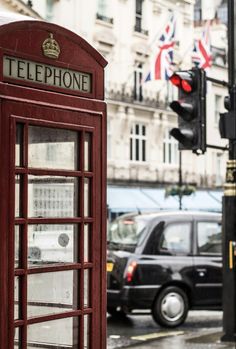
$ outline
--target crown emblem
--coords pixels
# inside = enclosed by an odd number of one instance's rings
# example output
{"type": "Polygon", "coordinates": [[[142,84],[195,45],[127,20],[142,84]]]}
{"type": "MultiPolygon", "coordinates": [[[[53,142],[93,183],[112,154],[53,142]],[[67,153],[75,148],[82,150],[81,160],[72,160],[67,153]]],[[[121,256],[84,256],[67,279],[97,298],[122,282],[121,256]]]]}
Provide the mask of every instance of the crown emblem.
{"type": "Polygon", "coordinates": [[[59,45],[55,39],[54,40],[53,35],[54,34],[50,33],[48,38],[43,42],[42,46],[43,52],[45,56],[51,58],[56,59],[58,58],[60,53],[60,49],[59,45]]]}

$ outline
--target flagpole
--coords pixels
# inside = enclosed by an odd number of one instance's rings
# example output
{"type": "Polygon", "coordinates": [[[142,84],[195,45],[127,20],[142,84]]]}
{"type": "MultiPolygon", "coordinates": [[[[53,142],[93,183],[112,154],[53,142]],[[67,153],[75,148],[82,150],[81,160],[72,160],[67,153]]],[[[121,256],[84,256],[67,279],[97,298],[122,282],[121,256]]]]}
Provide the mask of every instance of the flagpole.
{"type": "MultiPolygon", "coordinates": [[[[148,45],[149,50],[153,45],[156,40],[160,37],[162,33],[163,28],[162,26],[159,30],[148,45]]],[[[126,86],[128,82],[133,75],[133,70],[128,76],[128,77],[124,83],[122,85],[122,95],[124,94],[126,86]]],[[[145,56],[148,56],[147,48],[146,51],[141,54],[141,58],[145,58],[145,56]]],[[[166,22],[170,21],[171,17],[175,15],[173,13],[172,11],[171,15],[166,18],[166,22]]],[[[141,62],[136,62],[132,67],[133,69],[138,67],[138,66],[140,63],[141,62]]],[[[143,79],[140,85],[142,86],[144,82],[144,80],[143,79]]]]}

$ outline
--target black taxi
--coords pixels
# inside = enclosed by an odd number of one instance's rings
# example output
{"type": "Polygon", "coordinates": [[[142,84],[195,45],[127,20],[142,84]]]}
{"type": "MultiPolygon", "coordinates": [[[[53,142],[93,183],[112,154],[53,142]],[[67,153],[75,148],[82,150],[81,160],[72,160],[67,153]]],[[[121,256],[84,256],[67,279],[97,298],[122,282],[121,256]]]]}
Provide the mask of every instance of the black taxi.
{"type": "Polygon", "coordinates": [[[154,319],[159,325],[167,327],[175,327],[184,322],[190,309],[206,310],[222,308],[222,246],[221,213],[178,211],[175,212],[162,212],[146,214],[127,214],[119,217],[110,224],[108,235],[107,266],[107,312],[114,316],[118,314],[131,314],[140,310],[150,310],[154,319]]]}

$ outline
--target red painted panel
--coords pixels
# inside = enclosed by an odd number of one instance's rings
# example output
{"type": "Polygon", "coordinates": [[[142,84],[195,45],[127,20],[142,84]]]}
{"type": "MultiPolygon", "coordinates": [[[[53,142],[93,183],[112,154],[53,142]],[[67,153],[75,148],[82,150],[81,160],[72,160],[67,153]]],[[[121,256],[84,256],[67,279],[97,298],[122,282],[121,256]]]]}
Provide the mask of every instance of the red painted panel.
{"type": "MultiPolygon", "coordinates": [[[[2,55],[6,54],[16,57],[30,60],[37,62],[78,71],[92,74],[92,93],[87,96],[98,99],[104,99],[104,69],[106,62],[104,58],[90,45],[82,38],[70,31],[66,29],[56,25],[44,22],[36,21],[18,21],[0,26],[0,37],[1,59],[0,63],[2,66],[2,55]],[[42,46],[44,41],[48,38],[51,32],[54,38],[60,47],[60,53],[58,59],[49,58],[44,56],[42,46]]],[[[86,94],[77,92],[70,90],[53,87],[49,87],[42,84],[38,84],[28,81],[17,81],[13,82],[20,85],[27,85],[45,89],[59,91],[63,93],[80,95],[86,97],[86,94]]]]}
{"type": "MultiPolygon", "coordinates": [[[[1,165],[0,186],[1,197],[0,204],[0,297],[1,301],[0,310],[0,348],[13,349],[15,327],[21,331],[22,349],[27,349],[27,326],[42,322],[74,317],[75,322],[80,328],[80,340],[79,349],[83,348],[84,315],[89,316],[88,321],[91,325],[89,343],[91,349],[106,349],[106,226],[106,106],[104,102],[104,69],[106,62],[99,53],[78,35],[56,25],[32,20],[21,21],[16,18],[4,18],[0,17],[0,65],[3,65],[3,55],[7,55],[60,68],[92,74],[92,92],[88,94],[52,86],[44,86],[33,82],[3,77],[1,68],[0,79],[0,161],[1,165]],[[79,168],[71,170],[65,169],[28,168],[28,125],[73,130],[80,132],[82,141],[79,146],[82,155],[84,151],[83,141],[86,132],[90,132],[92,138],[91,159],[91,167],[85,170],[83,157],[81,157],[79,168]],[[90,204],[88,217],[80,208],[79,216],[69,217],[28,217],[28,176],[41,176],[76,177],[83,185],[85,177],[90,184],[90,204]],[[28,264],[28,245],[27,228],[28,224],[77,224],[82,227],[80,231],[81,235],[79,248],[81,257],[84,253],[85,241],[83,237],[84,225],[89,223],[90,229],[91,248],[89,260],[84,261],[82,256],[79,261],[72,263],[40,266],[36,268],[30,268],[28,264]],[[79,307],[65,313],[49,314],[27,318],[28,278],[51,272],[59,273],[73,270],[78,272],[80,283],[80,292],[79,307]],[[14,154],[15,146],[15,132],[16,122],[21,122],[24,128],[24,160],[22,164],[15,168],[14,154]],[[41,45],[51,32],[60,46],[60,54],[57,60],[44,56],[41,45]],[[20,266],[14,270],[14,224],[20,225],[22,238],[20,243],[22,256],[20,266]],[[21,195],[23,200],[21,217],[14,217],[15,211],[15,173],[23,178],[21,195]],[[19,300],[20,318],[14,321],[14,279],[16,275],[20,280],[19,287],[21,291],[19,300]],[[87,270],[91,277],[88,296],[89,302],[88,307],[84,306],[84,270],[87,270]]],[[[79,208],[84,207],[85,194],[82,189],[79,198],[79,208]]]]}

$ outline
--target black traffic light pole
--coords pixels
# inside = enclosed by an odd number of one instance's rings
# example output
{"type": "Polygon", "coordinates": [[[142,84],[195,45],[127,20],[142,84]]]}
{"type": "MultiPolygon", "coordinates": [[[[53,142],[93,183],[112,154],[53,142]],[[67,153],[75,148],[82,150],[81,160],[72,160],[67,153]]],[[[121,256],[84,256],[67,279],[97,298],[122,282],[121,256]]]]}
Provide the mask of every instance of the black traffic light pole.
{"type": "MultiPolygon", "coordinates": [[[[226,176],[226,182],[224,187],[223,206],[223,334],[222,341],[236,341],[236,258],[236,140],[233,136],[229,141],[229,160],[227,161],[226,176]]],[[[236,52],[235,54],[236,44],[235,42],[236,38],[236,15],[235,11],[236,7],[236,0],[228,0],[228,75],[229,83],[230,105],[230,109],[233,113],[230,121],[235,125],[236,119],[236,61],[236,52]]]]}

